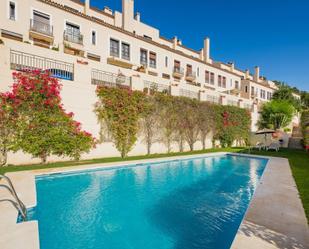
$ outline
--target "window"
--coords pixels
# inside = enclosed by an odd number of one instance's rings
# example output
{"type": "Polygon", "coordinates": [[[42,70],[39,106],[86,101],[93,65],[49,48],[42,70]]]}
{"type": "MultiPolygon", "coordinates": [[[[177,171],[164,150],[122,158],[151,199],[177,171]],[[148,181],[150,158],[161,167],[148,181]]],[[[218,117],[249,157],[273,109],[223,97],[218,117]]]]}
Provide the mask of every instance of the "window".
{"type": "Polygon", "coordinates": [[[65,40],[76,43],[81,44],[83,43],[83,38],[80,32],[80,27],[77,25],[70,23],[67,22],[66,24],[65,39],[65,40]]]}
{"type": "Polygon", "coordinates": [[[267,100],[271,100],[272,96],[272,93],[271,92],[267,92],[267,100]]]}
{"type": "Polygon", "coordinates": [[[91,39],[92,45],[96,45],[96,31],[92,31],[91,35],[91,39]]]}
{"type": "Polygon", "coordinates": [[[192,65],[187,64],[187,69],[186,67],[187,73],[187,75],[190,76],[192,75],[192,65]]]}
{"type": "Polygon", "coordinates": [[[222,76],[220,75],[218,75],[218,86],[221,87],[222,87],[222,76]]]}
{"type": "Polygon", "coordinates": [[[199,78],[199,66],[197,69],[197,75],[199,78]]]}
{"type": "Polygon", "coordinates": [[[176,69],[180,69],[180,64],[181,66],[180,61],[175,60],[174,63],[175,70],[176,69]]]}
{"type": "Polygon", "coordinates": [[[266,98],[266,94],[265,90],[260,90],[260,98],[265,99],[266,98]]]}
{"type": "Polygon", "coordinates": [[[143,49],[141,49],[140,52],[140,64],[146,67],[147,67],[148,63],[148,54],[147,50],[143,49]]]}
{"type": "Polygon", "coordinates": [[[119,55],[119,41],[114,39],[111,39],[110,42],[110,56],[117,57],[119,57],[120,53],[119,55]]]}
{"type": "Polygon", "coordinates": [[[52,35],[53,32],[52,27],[50,24],[50,16],[44,13],[34,10],[33,13],[33,19],[31,22],[31,27],[34,31],[49,35],[52,35]]]}
{"type": "Polygon", "coordinates": [[[248,93],[248,86],[245,86],[245,92],[248,93]]]}
{"type": "Polygon", "coordinates": [[[239,82],[237,81],[235,81],[235,88],[238,89],[239,89],[239,82]]]}
{"type": "Polygon", "coordinates": [[[126,43],[122,43],[122,59],[129,60],[130,60],[130,45],[126,43]]]}
{"type": "Polygon", "coordinates": [[[149,66],[153,68],[156,68],[156,53],[152,52],[150,52],[149,55],[149,66]]]}
{"type": "Polygon", "coordinates": [[[222,77],[222,87],[225,88],[226,88],[226,77],[222,77]]]}
{"type": "Polygon", "coordinates": [[[210,72],[209,71],[205,71],[205,83],[210,83],[210,72]]]}
{"type": "Polygon", "coordinates": [[[215,77],[214,73],[211,73],[210,76],[210,84],[214,85],[215,81],[215,77]]]}
{"type": "Polygon", "coordinates": [[[255,94],[253,85],[251,88],[251,95],[254,95],[255,94]]]}
{"type": "Polygon", "coordinates": [[[14,20],[16,20],[16,7],[14,2],[9,2],[9,19],[14,20]]]}
{"type": "Polygon", "coordinates": [[[165,60],[165,67],[168,67],[168,57],[166,55],[165,60]]]}

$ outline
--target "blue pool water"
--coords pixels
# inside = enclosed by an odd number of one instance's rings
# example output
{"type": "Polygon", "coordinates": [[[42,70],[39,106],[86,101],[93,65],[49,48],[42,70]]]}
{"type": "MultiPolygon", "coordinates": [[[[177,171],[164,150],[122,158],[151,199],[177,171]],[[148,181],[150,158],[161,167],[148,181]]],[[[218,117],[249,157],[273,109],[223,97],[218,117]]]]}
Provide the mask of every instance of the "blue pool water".
{"type": "Polygon", "coordinates": [[[38,205],[31,213],[31,220],[38,220],[41,249],[221,249],[230,248],[232,242],[268,160],[227,155],[218,157],[209,157],[136,166],[65,174],[59,174],[40,177],[36,179],[38,205]]]}

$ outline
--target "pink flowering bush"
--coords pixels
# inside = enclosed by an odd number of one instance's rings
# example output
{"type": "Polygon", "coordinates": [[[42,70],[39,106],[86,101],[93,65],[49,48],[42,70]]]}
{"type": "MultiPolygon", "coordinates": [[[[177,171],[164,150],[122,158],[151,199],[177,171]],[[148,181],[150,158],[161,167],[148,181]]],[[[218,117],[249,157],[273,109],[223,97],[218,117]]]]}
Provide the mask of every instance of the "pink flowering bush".
{"type": "Polygon", "coordinates": [[[41,159],[44,164],[48,156],[52,155],[63,156],[67,156],[75,159],[79,159],[82,153],[91,151],[89,150],[95,146],[95,140],[91,134],[81,129],[81,124],[73,120],[74,113],[66,113],[61,102],[60,92],[61,86],[58,80],[51,77],[49,73],[38,70],[32,71],[13,73],[14,83],[11,91],[2,95],[6,102],[10,107],[11,111],[10,115],[14,115],[16,132],[15,136],[16,140],[12,149],[13,151],[21,150],[41,159]]]}

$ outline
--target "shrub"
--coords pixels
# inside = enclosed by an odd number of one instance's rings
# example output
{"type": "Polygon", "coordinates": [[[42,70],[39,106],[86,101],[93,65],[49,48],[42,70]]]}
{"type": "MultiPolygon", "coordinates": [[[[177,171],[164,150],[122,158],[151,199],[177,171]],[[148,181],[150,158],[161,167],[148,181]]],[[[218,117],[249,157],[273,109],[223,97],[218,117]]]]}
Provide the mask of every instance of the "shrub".
{"type": "Polygon", "coordinates": [[[91,134],[81,130],[80,123],[73,120],[73,113],[66,113],[61,103],[60,91],[61,87],[57,79],[50,77],[49,72],[33,71],[18,73],[13,73],[13,77],[15,82],[12,87],[12,91],[5,94],[8,103],[17,115],[16,120],[16,133],[17,141],[12,149],[16,151],[20,149],[27,153],[40,158],[44,164],[48,156],[52,155],[63,156],[67,156],[76,159],[80,158],[81,153],[89,151],[95,144],[95,140],[91,134]]]}
{"type": "Polygon", "coordinates": [[[263,105],[261,114],[260,119],[258,124],[260,128],[271,128],[276,130],[284,127],[288,125],[291,121],[295,112],[295,110],[292,104],[287,101],[281,100],[273,100],[263,105]]]}

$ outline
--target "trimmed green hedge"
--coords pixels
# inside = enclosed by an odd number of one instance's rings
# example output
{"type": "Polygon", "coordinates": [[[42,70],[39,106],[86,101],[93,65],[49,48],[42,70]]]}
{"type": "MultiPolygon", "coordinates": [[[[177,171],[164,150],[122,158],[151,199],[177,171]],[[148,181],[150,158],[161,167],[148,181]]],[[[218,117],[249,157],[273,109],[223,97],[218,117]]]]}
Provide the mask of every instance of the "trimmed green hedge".
{"type": "Polygon", "coordinates": [[[308,150],[309,146],[309,110],[306,110],[302,112],[301,120],[301,124],[303,133],[304,141],[304,145],[308,150]]]}

